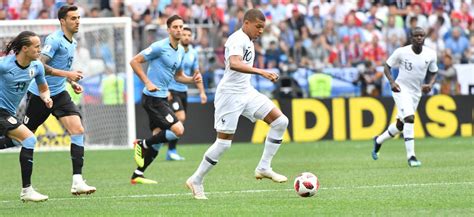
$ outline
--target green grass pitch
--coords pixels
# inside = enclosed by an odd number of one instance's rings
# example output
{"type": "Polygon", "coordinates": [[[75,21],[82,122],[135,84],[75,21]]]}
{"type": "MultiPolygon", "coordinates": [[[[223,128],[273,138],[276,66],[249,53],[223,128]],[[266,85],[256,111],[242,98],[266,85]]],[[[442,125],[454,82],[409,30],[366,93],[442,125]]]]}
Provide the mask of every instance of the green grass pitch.
{"type": "Polygon", "coordinates": [[[69,152],[35,152],[33,180],[33,185],[39,192],[49,195],[50,200],[42,203],[23,203],[19,200],[20,186],[20,172],[17,153],[0,153],[0,216],[17,216],[21,215],[40,216],[298,216],[337,215],[442,216],[468,216],[474,214],[474,154],[473,137],[465,138],[456,137],[447,139],[416,139],[416,148],[417,156],[424,164],[419,168],[408,168],[403,141],[399,139],[386,142],[381,150],[380,159],[374,162],[370,156],[372,141],[342,142],[324,141],[313,143],[293,143],[283,144],[273,161],[273,169],[289,177],[289,182],[281,184],[274,183],[269,180],[255,180],[253,173],[262,153],[263,146],[252,144],[234,144],[205,179],[205,187],[209,200],[205,201],[194,200],[184,185],[185,181],[197,167],[208,145],[181,145],[178,150],[187,160],[179,162],[164,161],[164,150],[145,173],[146,177],[159,181],[158,185],[130,185],[129,178],[135,167],[131,150],[114,150],[86,151],[84,175],[88,183],[97,187],[98,191],[91,196],[74,196],[69,193],[71,184],[71,163],[69,159],[69,152]],[[304,171],[314,172],[320,180],[321,187],[316,196],[309,198],[300,198],[294,191],[292,186],[295,176],[304,171]]]}

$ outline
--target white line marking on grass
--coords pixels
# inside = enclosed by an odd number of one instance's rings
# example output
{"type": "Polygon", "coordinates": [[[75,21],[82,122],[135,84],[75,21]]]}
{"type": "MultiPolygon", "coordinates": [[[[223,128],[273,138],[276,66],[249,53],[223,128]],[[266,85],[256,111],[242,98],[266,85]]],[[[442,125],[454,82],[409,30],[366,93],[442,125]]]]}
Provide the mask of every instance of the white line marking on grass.
{"type": "MultiPolygon", "coordinates": [[[[470,182],[462,182],[440,183],[422,183],[400,184],[374,185],[360,186],[352,186],[330,187],[322,187],[319,189],[326,190],[334,190],[357,189],[384,188],[393,188],[416,187],[426,187],[437,186],[460,185],[473,185],[474,181],[470,182]]],[[[191,196],[191,193],[175,193],[173,194],[156,194],[134,195],[105,196],[97,196],[99,197],[91,196],[79,196],[75,197],[55,198],[50,198],[49,201],[55,201],[78,200],[101,199],[133,198],[149,198],[172,197],[187,196],[191,196]]],[[[294,189],[258,189],[256,190],[245,190],[233,191],[211,192],[206,192],[207,195],[227,194],[231,194],[238,193],[236,194],[249,193],[255,193],[278,192],[293,191],[294,189]]],[[[0,202],[3,203],[20,202],[20,200],[5,200],[0,202]]]]}

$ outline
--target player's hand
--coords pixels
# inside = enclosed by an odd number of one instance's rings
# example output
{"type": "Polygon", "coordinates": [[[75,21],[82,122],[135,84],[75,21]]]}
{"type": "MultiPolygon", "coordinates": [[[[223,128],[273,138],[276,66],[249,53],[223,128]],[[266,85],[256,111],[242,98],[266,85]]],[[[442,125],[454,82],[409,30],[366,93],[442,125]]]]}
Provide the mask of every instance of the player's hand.
{"type": "Polygon", "coordinates": [[[428,93],[431,91],[432,87],[432,85],[428,84],[424,84],[423,83],[422,88],[423,93],[427,94],[428,93]]]}
{"type": "Polygon", "coordinates": [[[196,73],[193,75],[193,79],[195,83],[202,83],[202,77],[201,73],[196,73]]]}
{"type": "Polygon", "coordinates": [[[73,81],[71,82],[71,86],[76,94],[79,94],[83,92],[83,87],[79,84],[73,81]]]}
{"type": "Polygon", "coordinates": [[[401,90],[400,86],[395,82],[391,82],[393,83],[390,83],[391,89],[393,92],[400,92],[401,90]]]}
{"type": "Polygon", "coordinates": [[[279,75],[277,73],[266,71],[262,71],[262,76],[269,80],[273,82],[275,82],[279,79],[279,75]]]}
{"type": "Polygon", "coordinates": [[[207,97],[205,93],[201,93],[200,96],[201,100],[201,104],[205,104],[207,101],[207,97]]]}
{"type": "Polygon", "coordinates": [[[52,108],[53,104],[53,102],[51,98],[50,97],[42,99],[45,104],[47,108],[52,108]]]}
{"type": "Polygon", "coordinates": [[[148,91],[153,92],[155,92],[159,90],[160,89],[153,84],[154,83],[148,82],[150,83],[146,83],[145,85],[148,91]]]}
{"type": "Polygon", "coordinates": [[[168,101],[172,101],[173,99],[173,95],[169,92],[168,91],[167,96],[168,101]]]}
{"type": "Polygon", "coordinates": [[[78,81],[82,79],[83,77],[83,73],[81,71],[77,71],[77,70],[75,71],[69,71],[67,77],[69,80],[74,81],[78,81]]]}

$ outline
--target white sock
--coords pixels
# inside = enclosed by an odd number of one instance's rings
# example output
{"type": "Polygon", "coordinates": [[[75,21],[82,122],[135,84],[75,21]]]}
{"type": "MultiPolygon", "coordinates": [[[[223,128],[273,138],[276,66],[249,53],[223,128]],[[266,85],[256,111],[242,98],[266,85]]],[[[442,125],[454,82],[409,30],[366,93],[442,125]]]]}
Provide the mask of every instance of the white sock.
{"type": "Polygon", "coordinates": [[[81,174],[74,174],[72,178],[73,178],[73,182],[76,183],[84,181],[83,180],[83,178],[81,174]]]}
{"type": "Polygon", "coordinates": [[[225,140],[217,138],[213,145],[208,148],[208,149],[205,153],[203,159],[200,164],[198,168],[192,176],[193,177],[193,181],[197,184],[202,184],[204,177],[213,167],[218,161],[221,157],[225,151],[231,147],[232,140],[225,140]]]}
{"type": "Polygon", "coordinates": [[[143,176],[144,173],[143,172],[139,170],[136,170],[133,172],[137,175],[143,176]]]}
{"type": "Polygon", "coordinates": [[[414,124],[412,123],[405,123],[404,126],[404,130],[403,130],[405,141],[405,145],[407,154],[407,158],[410,158],[411,156],[415,156],[415,152],[414,133],[414,124]]]}
{"type": "Polygon", "coordinates": [[[396,126],[396,123],[391,123],[393,124],[390,124],[386,131],[385,131],[380,135],[378,136],[376,140],[377,144],[381,144],[385,141],[389,139],[394,137],[395,136],[400,133],[400,132],[396,126]]]}
{"type": "Polygon", "coordinates": [[[265,145],[263,153],[260,161],[257,167],[257,169],[262,170],[266,170],[271,169],[271,162],[274,155],[275,155],[279,148],[281,144],[284,133],[288,124],[288,120],[286,116],[282,115],[275,120],[270,124],[271,127],[269,132],[265,141],[265,145]]]}

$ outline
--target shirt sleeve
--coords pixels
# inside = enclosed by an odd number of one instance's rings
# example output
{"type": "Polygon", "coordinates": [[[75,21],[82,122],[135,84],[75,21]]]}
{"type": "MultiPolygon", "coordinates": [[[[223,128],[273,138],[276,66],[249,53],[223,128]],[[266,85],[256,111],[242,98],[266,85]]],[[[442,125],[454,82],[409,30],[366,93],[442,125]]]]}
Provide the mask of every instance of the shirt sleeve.
{"type": "Polygon", "coordinates": [[[438,55],[434,54],[431,62],[430,63],[428,70],[428,71],[432,73],[437,73],[438,71],[437,60],[437,56],[438,55]]]}
{"type": "Polygon", "coordinates": [[[55,56],[56,51],[59,47],[59,43],[58,40],[55,40],[54,37],[47,37],[45,41],[45,46],[44,44],[42,51],[40,52],[44,55],[48,56],[49,58],[53,58],[54,54],[55,56]]]}
{"type": "Polygon", "coordinates": [[[194,52],[194,60],[192,66],[192,72],[193,74],[195,70],[199,69],[199,62],[198,53],[196,52],[194,52]]]}
{"type": "Polygon", "coordinates": [[[228,42],[225,46],[228,51],[229,57],[234,55],[241,56],[243,57],[244,45],[244,40],[238,40],[238,37],[232,37],[228,42]]]}
{"type": "Polygon", "coordinates": [[[163,50],[160,45],[159,47],[157,44],[152,44],[147,48],[140,52],[140,54],[144,56],[144,57],[147,62],[151,60],[155,59],[161,56],[163,50]]]}
{"type": "Polygon", "coordinates": [[[398,66],[399,64],[399,57],[400,49],[396,49],[388,59],[387,58],[386,64],[391,67],[398,66]]]}
{"type": "Polygon", "coordinates": [[[45,75],[44,67],[42,63],[38,63],[37,68],[37,73],[35,77],[36,84],[39,85],[46,84],[45,75]]]}

